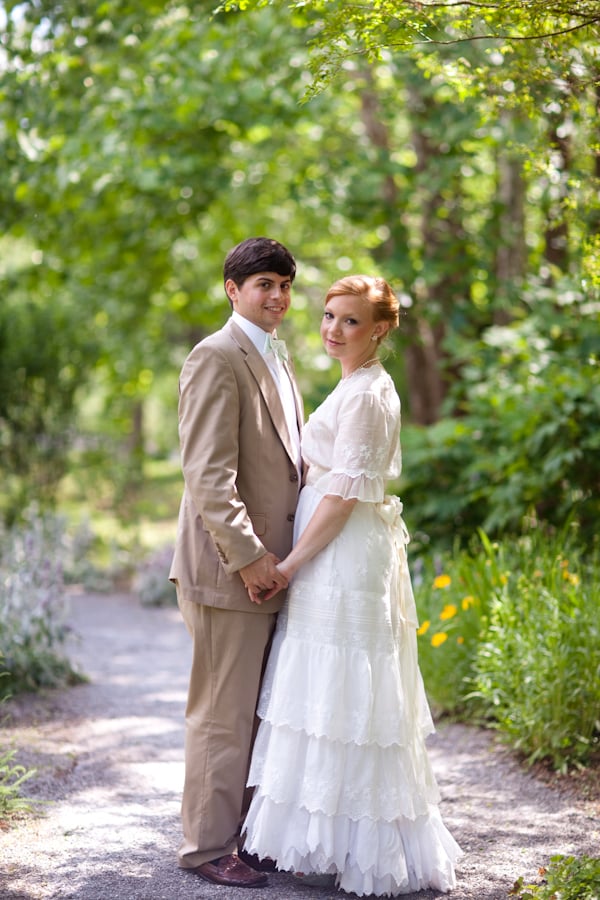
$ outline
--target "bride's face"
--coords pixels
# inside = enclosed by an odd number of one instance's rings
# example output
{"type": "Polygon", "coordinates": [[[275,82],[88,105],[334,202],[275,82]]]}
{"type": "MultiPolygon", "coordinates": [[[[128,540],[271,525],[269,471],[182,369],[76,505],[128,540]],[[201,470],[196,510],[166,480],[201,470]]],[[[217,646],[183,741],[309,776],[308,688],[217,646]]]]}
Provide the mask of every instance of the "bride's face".
{"type": "Polygon", "coordinates": [[[387,326],[382,322],[373,322],[373,307],[368,300],[352,295],[334,296],[326,303],[320,331],[322,340],[328,355],[342,363],[342,373],[346,375],[374,356],[377,348],[377,338],[384,334],[387,326]]]}

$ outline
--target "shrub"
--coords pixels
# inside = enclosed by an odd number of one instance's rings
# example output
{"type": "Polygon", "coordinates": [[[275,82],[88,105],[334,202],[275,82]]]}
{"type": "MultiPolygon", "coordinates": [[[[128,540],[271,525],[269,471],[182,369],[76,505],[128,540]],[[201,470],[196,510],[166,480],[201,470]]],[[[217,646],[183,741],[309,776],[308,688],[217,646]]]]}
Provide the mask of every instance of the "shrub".
{"type": "Polygon", "coordinates": [[[469,550],[443,555],[437,562],[425,561],[421,583],[415,582],[415,594],[420,615],[419,642],[420,664],[428,694],[440,710],[491,724],[531,762],[543,758],[562,770],[571,765],[588,763],[599,746],[600,670],[600,566],[595,556],[585,563],[569,530],[550,534],[537,527],[514,539],[493,545],[483,532],[469,550]]]}
{"type": "Polygon", "coordinates": [[[56,686],[79,678],[64,653],[64,647],[69,631],[66,621],[67,607],[63,576],[63,561],[65,553],[64,524],[55,517],[39,517],[34,509],[25,514],[25,523],[0,533],[0,672],[5,672],[6,687],[14,693],[24,690],[34,690],[41,686],[56,686]]]}
{"type": "Polygon", "coordinates": [[[403,429],[404,466],[402,494],[406,509],[418,515],[418,526],[439,546],[450,546],[457,535],[467,541],[478,527],[497,538],[508,530],[518,532],[522,519],[533,511],[537,517],[559,528],[569,517],[576,516],[582,526],[581,539],[592,543],[600,516],[600,488],[598,460],[600,436],[600,304],[584,294],[581,287],[565,281],[553,289],[532,283],[523,298],[528,313],[505,327],[493,326],[469,342],[455,336],[448,339],[451,356],[462,361],[460,380],[454,380],[445,418],[426,429],[408,425],[403,429]]]}
{"type": "Polygon", "coordinates": [[[545,555],[534,554],[528,566],[509,572],[507,583],[492,598],[487,633],[479,646],[474,666],[474,697],[481,698],[488,716],[492,717],[501,731],[530,763],[541,758],[550,761],[555,768],[564,770],[571,764],[585,764],[599,745],[600,725],[597,714],[600,707],[600,589],[597,578],[598,565],[583,566],[574,549],[557,546],[545,555]]]}
{"type": "Polygon", "coordinates": [[[557,855],[552,857],[548,868],[539,870],[543,881],[539,884],[525,884],[523,877],[518,879],[508,895],[519,900],[598,900],[600,896],[600,859],[586,856],[578,857],[557,855]]]}
{"type": "Polygon", "coordinates": [[[469,549],[420,558],[421,570],[415,581],[415,596],[419,612],[420,626],[418,630],[420,666],[430,698],[443,712],[474,717],[477,705],[473,702],[472,685],[475,664],[481,640],[486,638],[493,599],[506,583],[506,574],[498,560],[485,549],[491,546],[482,532],[479,537],[472,540],[469,549]]]}
{"type": "Polygon", "coordinates": [[[72,442],[76,392],[93,357],[93,337],[61,303],[37,302],[20,290],[3,297],[0,307],[0,475],[3,489],[0,498],[0,516],[11,523],[17,520],[23,507],[34,497],[40,502],[50,505],[55,501],[57,487],[66,470],[68,456],[72,442]]]}

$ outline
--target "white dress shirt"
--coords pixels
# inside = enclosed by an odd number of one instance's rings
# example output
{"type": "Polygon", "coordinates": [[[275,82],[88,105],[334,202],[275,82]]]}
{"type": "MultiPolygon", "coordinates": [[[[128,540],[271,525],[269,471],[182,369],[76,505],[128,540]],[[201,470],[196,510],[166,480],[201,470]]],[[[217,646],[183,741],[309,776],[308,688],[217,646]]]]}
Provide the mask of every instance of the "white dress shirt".
{"type": "Polygon", "coordinates": [[[281,400],[289,433],[296,453],[296,465],[300,473],[301,466],[300,437],[298,425],[295,399],[289,375],[283,363],[273,352],[264,352],[265,339],[267,332],[245,318],[234,310],[231,317],[252,342],[265,361],[272,375],[281,400]]]}

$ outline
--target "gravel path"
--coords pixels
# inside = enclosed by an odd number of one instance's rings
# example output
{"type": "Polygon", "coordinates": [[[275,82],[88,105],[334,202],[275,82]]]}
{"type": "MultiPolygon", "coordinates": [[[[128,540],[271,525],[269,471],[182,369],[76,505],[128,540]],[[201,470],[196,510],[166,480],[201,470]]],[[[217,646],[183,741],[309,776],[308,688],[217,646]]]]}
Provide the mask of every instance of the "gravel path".
{"type": "MultiPolygon", "coordinates": [[[[19,748],[19,761],[38,768],[36,780],[28,783],[28,794],[48,800],[41,815],[23,817],[0,831],[0,899],[37,900],[41,898],[84,900],[263,900],[323,900],[350,896],[320,888],[311,888],[282,873],[270,876],[269,887],[250,891],[212,886],[177,868],[175,854],[179,839],[179,806],[183,772],[183,721],[190,646],[177,609],[143,608],[130,593],[110,596],[77,594],[72,597],[71,623],[78,639],[71,652],[91,681],[71,689],[11,701],[1,735],[1,745],[19,748]]],[[[522,770],[487,732],[454,724],[442,724],[428,745],[443,795],[442,815],[466,853],[457,870],[458,885],[450,900],[498,900],[505,897],[519,875],[531,882],[554,853],[599,855],[600,825],[598,802],[561,792],[522,770]]],[[[428,900],[444,895],[426,891],[412,897],[428,900]]]]}

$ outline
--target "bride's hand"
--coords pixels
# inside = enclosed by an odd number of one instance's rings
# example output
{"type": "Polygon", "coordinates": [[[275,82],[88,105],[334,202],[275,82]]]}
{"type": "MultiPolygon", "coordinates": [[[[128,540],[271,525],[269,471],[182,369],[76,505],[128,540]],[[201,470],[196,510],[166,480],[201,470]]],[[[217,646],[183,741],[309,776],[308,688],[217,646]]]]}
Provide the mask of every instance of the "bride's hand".
{"type": "Polygon", "coordinates": [[[255,591],[248,589],[249,594],[251,601],[259,604],[272,598],[282,589],[287,588],[291,574],[285,571],[285,560],[284,563],[279,563],[276,568],[281,577],[281,582],[273,584],[271,588],[255,591]]]}

